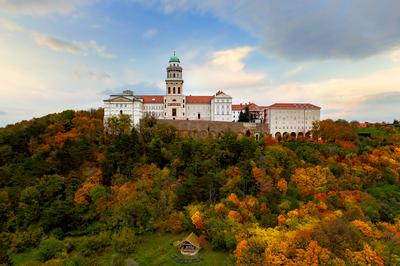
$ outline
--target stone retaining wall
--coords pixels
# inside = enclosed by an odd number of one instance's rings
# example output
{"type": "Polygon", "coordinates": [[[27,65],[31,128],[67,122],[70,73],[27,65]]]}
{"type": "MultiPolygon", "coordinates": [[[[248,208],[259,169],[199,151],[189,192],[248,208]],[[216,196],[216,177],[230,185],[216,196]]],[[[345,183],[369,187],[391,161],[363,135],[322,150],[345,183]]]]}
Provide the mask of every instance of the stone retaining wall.
{"type": "Polygon", "coordinates": [[[158,120],[159,123],[170,125],[176,128],[182,135],[186,135],[202,137],[213,136],[217,136],[222,133],[228,131],[243,135],[255,135],[258,133],[268,133],[267,125],[261,124],[250,123],[234,122],[227,122],[207,121],[195,120],[197,121],[189,120],[158,120]]]}

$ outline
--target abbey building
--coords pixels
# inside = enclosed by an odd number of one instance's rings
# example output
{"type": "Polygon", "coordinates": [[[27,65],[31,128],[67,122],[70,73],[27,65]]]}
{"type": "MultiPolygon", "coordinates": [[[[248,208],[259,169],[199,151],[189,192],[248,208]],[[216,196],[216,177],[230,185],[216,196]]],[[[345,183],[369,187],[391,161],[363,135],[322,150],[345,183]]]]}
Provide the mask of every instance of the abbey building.
{"type": "Polygon", "coordinates": [[[133,91],[127,90],[120,94],[110,95],[109,99],[104,100],[104,123],[107,124],[108,118],[122,114],[129,115],[134,125],[137,125],[142,117],[147,114],[151,114],[158,119],[175,120],[187,120],[194,121],[198,120],[228,122],[238,122],[241,115],[247,113],[248,122],[260,124],[275,138],[296,137],[306,137],[310,135],[312,128],[313,122],[320,120],[320,107],[307,103],[276,103],[269,106],[260,106],[253,103],[241,104],[232,105],[232,97],[221,91],[217,91],[214,95],[204,96],[194,96],[185,94],[183,72],[179,58],[174,54],[170,59],[166,69],[165,90],[165,95],[134,95],[133,91]]]}
{"type": "Polygon", "coordinates": [[[181,120],[198,120],[219,121],[232,122],[232,97],[221,91],[216,92],[213,96],[200,96],[184,95],[184,89],[183,70],[180,64],[180,59],[175,55],[170,58],[168,66],[166,70],[165,91],[165,95],[134,95],[133,91],[127,90],[120,94],[110,95],[110,99],[104,100],[104,118],[105,124],[109,117],[121,114],[126,114],[130,116],[134,124],[137,125],[142,117],[146,114],[152,114],[158,119],[181,120]]]}

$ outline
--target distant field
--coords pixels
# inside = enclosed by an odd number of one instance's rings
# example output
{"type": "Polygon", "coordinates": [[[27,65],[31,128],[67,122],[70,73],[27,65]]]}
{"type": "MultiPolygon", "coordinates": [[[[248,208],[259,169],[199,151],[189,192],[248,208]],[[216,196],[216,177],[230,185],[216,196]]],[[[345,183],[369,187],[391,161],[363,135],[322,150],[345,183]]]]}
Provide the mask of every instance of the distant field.
{"type": "MultiPolygon", "coordinates": [[[[367,127],[365,128],[358,128],[357,131],[359,133],[370,133],[371,135],[371,137],[386,137],[392,135],[392,132],[389,131],[384,128],[380,127],[367,127]]],[[[400,127],[395,128],[400,132],[400,127]]]]}
{"type": "MultiPolygon", "coordinates": [[[[183,239],[187,234],[176,235],[161,233],[153,233],[142,236],[140,243],[137,248],[136,252],[127,256],[123,256],[110,249],[95,257],[87,258],[82,258],[85,264],[89,263],[91,265],[121,265],[115,262],[116,260],[120,262],[123,261],[123,265],[134,265],[159,266],[163,265],[167,266],[184,265],[196,265],[200,266],[213,265],[224,266],[233,265],[233,260],[232,256],[224,252],[218,252],[212,251],[210,245],[206,245],[206,247],[199,252],[201,262],[190,264],[183,264],[175,262],[172,257],[174,255],[180,256],[180,254],[173,245],[173,242],[183,239]]],[[[37,254],[37,249],[29,250],[12,256],[13,265],[28,265],[30,266],[42,264],[36,260],[37,254]]],[[[68,255],[74,257],[76,257],[80,255],[75,251],[68,255]]]]}

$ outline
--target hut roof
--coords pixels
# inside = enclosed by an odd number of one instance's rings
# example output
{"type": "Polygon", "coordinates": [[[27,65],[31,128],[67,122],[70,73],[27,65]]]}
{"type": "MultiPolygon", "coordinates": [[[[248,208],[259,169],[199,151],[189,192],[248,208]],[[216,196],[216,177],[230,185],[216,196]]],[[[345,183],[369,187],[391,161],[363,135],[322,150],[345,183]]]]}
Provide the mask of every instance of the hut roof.
{"type": "Polygon", "coordinates": [[[183,240],[178,244],[179,248],[184,242],[188,242],[192,244],[192,245],[198,247],[196,248],[200,248],[199,237],[198,239],[197,235],[192,232],[193,233],[191,233],[183,240]]]}

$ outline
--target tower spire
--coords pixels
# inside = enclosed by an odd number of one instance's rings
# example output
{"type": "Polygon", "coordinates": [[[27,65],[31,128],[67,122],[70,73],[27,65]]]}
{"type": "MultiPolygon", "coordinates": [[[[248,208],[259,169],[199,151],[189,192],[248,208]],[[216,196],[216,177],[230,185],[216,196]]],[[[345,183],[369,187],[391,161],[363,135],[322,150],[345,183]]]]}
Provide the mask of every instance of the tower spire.
{"type": "Polygon", "coordinates": [[[176,51],[174,49],[174,56],[176,56],[176,51]]]}

